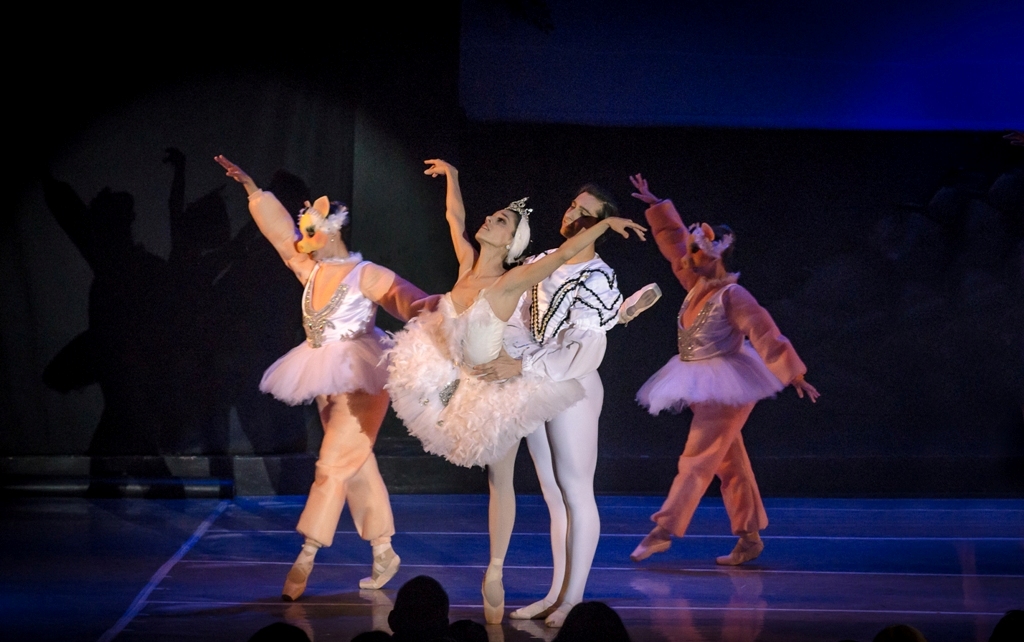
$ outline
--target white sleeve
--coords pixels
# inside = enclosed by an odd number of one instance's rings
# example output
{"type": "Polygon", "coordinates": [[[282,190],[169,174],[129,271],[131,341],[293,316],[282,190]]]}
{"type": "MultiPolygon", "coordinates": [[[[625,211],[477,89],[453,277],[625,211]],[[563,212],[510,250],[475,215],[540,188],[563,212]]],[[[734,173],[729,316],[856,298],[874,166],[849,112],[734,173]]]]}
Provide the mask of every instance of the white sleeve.
{"type": "Polygon", "coordinates": [[[521,296],[517,308],[507,323],[503,338],[506,351],[512,358],[521,359],[526,351],[539,346],[534,339],[530,327],[530,316],[531,298],[529,290],[521,296]]]}
{"type": "Polygon", "coordinates": [[[533,342],[521,353],[523,372],[541,375],[556,381],[575,379],[597,370],[603,359],[606,348],[606,336],[604,331],[574,327],[567,327],[543,345],[533,342]]]}

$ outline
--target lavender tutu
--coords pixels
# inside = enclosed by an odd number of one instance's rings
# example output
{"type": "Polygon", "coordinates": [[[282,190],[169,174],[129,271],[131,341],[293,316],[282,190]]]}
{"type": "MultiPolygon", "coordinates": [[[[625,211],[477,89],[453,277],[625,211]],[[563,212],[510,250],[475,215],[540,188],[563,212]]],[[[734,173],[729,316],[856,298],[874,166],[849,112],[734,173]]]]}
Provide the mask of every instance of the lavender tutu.
{"type": "Polygon", "coordinates": [[[315,349],[307,342],[298,345],[276,361],[264,372],[259,389],[290,405],[298,405],[307,403],[320,395],[344,394],[360,390],[372,394],[380,393],[387,380],[387,371],[381,364],[386,338],[381,330],[374,328],[355,338],[327,342],[315,349]]]}
{"type": "Polygon", "coordinates": [[[708,402],[737,406],[755,402],[775,395],[786,386],[770,371],[748,341],[744,341],[739,350],[734,353],[695,361],[683,361],[677,355],[648,379],[638,392],[636,398],[639,404],[647,408],[653,416],[664,410],[677,413],[692,404],[708,402]]]}

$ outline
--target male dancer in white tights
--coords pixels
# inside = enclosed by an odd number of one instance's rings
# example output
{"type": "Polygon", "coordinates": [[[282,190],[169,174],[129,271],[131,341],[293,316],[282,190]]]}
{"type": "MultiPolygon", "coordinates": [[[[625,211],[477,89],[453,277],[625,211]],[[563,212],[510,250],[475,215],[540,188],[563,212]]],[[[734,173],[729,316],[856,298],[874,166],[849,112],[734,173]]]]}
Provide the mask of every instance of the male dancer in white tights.
{"type": "MultiPolygon", "coordinates": [[[[581,601],[600,535],[600,520],[592,487],[597,462],[598,422],[603,402],[603,387],[597,370],[607,349],[605,333],[619,322],[627,322],[661,296],[657,286],[647,286],[623,304],[614,271],[597,255],[593,244],[524,295],[516,312],[509,321],[505,335],[506,354],[476,369],[478,375],[491,380],[507,379],[524,371],[539,373],[556,381],[577,379],[585,389],[586,397],[545,424],[526,438],[550,515],[554,573],[550,592],[541,600],[510,614],[513,619],[545,618],[546,625],[559,628],[573,605],[581,601]]],[[[617,214],[617,208],[598,186],[583,186],[561,219],[561,234],[567,238],[596,221],[617,214]]]]}

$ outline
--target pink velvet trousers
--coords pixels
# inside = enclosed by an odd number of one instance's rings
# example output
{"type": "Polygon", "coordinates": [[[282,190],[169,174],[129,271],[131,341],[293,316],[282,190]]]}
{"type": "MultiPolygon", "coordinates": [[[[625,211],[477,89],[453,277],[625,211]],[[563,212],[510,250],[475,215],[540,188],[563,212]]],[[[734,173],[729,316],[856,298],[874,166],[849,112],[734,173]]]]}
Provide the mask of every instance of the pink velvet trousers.
{"type": "Polygon", "coordinates": [[[389,403],[388,391],[372,394],[360,392],[318,397],[317,402],[324,431],[324,436],[316,465],[315,480],[297,526],[297,532],[327,547],[332,544],[343,507],[347,500],[357,532],[362,539],[378,544],[389,541],[394,532],[394,522],[388,492],[381,477],[372,448],[389,403]]]}
{"type": "Polygon", "coordinates": [[[678,472],[661,509],[651,519],[678,537],[685,534],[699,502],[715,476],[719,476],[724,505],[729,516],[733,533],[737,535],[763,530],[768,524],[767,517],[741,434],[741,430],[755,404],[728,406],[711,403],[700,403],[690,405],[694,415],[684,450],[678,462],[678,472]]]}

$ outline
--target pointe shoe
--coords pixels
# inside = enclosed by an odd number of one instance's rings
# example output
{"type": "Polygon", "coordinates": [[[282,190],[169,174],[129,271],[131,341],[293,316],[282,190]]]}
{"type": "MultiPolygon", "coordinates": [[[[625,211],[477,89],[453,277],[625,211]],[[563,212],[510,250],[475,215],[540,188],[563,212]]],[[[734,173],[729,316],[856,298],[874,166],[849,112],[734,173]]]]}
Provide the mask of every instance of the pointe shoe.
{"type": "Polygon", "coordinates": [[[359,588],[366,590],[374,590],[382,588],[387,582],[395,576],[399,569],[401,560],[391,547],[384,552],[374,557],[371,576],[364,578],[359,581],[359,588]]]}
{"type": "Polygon", "coordinates": [[[764,544],[760,539],[752,541],[740,538],[733,550],[729,555],[716,557],[716,564],[723,565],[736,566],[752,560],[758,557],[764,549],[764,544]]]}
{"type": "Polygon", "coordinates": [[[573,604],[563,603],[548,616],[545,620],[545,626],[552,628],[561,628],[568,614],[575,605],[573,604]]]}
{"type": "Polygon", "coordinates": [[[662,292],[657,283],[652,283],[643,287],[626,299],[620,307],[619,312],[619,323],[625,325],[637,317],[639,314],[653,306],[662,297],[662,292]]]}
{"type": "Polygon", "coordinates": [[[482,592],[485,620],[486,624],[500,624],[504,616],[504,607],[505,603],[501,567],[489,565],[485,575],[482,587],[482,592]],[[491,572],[496,568],[496,572],[491,572]]]}
{"type": "Polygon", "coordinates": [[[515,610],[509,614],[509,618],[520,620],[544,619],[554,607],[555,604],[546,600],[541,600],[519,609],[515,610]]]}
{"type": "Polygon", "coordinates": [[[630,555],[630,559],[634,562],[639,562],[649,557],[654,554],[663,552],[667,550],[671,547],[671,534],[657,526],[646,536],[630,555]]]}
{"type": "Polygon", "coordinates": [[[295,601],[303,594],[314,563],[315,552],[310,555],[304,548],[297,558],[286,577],[286,581],[282,590],[282,600],[290,602],[295,601]]]}

